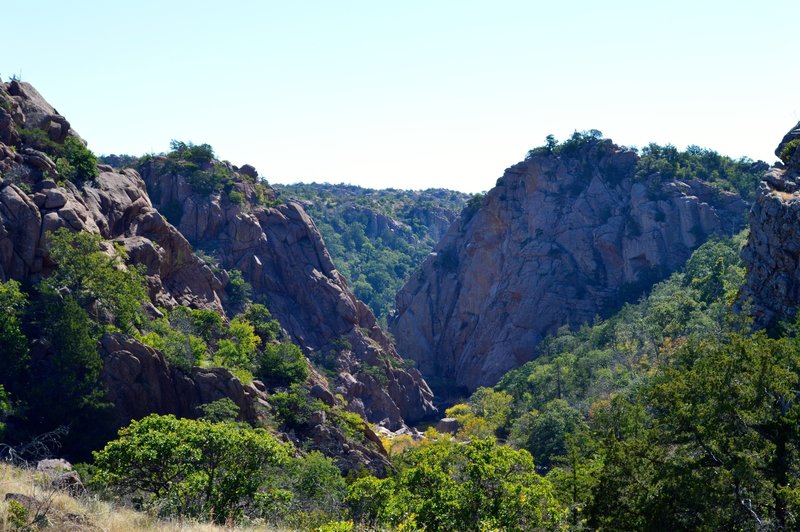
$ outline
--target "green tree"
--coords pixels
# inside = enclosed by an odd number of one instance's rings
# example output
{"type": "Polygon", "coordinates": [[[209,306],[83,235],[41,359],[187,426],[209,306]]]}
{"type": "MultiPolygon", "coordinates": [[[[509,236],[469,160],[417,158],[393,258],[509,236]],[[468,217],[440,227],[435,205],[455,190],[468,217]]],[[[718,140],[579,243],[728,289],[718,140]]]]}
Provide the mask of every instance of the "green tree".
{"type": "Polygon", "coordinates": [[[544,405],[541,411],[535,410],[520,416],[511,428],[510,440],[516,447],[527,449],[535,458],[540,469],[546,471],[551,467],[554,457],[564,455],[567,451],[568,436],[583,426],[583,419],[581,413],[572,407],[564,399],[554,399],[544,405]]]}
{"type": "Polygon", "coordinates": [[[46,296],[41,301],[42,331],[50,347],[45,356],[41,356],[32,362],[32,378],[23,397],[28,403],[26,427],[34,436],[65,425],[69,430],[64,442],[64,452],[86,453],[90,449],[107,439],[109,405],[105,400],[105,389],[100,378],[103,365],[98,349],[99,332],[86,311],[71,297],[46,296]]]}
{"type": "Polygon", "coordinates": [[[241,317],[237,317],[231,321],[225,338],[218,341],[216,354],[226,367],[235,368],[244,368],[249,369],[253,363],[260,340],[256,334],[253,325],[241,317]]]}
{"type": "Polygon", "coordinates": [[[261,490],[278,468],[290,463],[290,446],[279,442],[263,429],[252,429],[226,423],[214,423],[203,420],[176,419],[173,415],[161,416],[153,414],[120,430],[118,439],[108,443],[104,449],[94,454],[96,470],[94,484],[121,495],[133,495],[141,497],[147,506],[160,509],[162,514],[208,518],[222,524],[243,515],[245,507],[254,505],[259,501],[264,505],[270,498],[270,493],[261,490]]]}
{"type": "Polygon", "coordinates": [[[355,481],[348,489],[348,501],[356,517],[366,524],[376,526],[414,525],[427,530],[485,530],[489,529],[522,530],[557,527],[564,517],[564,510],[555,500],[550,483],[535,473],[533,460],[529,453],[497,444],[493,439],[478,439],[461,444],[443,438],[433,443],[410,451],[402,455],[396,475],[383,480],[367,477],[355,481]]]}
{"type": "Polygon", "coordinates": [[[267,307],[261,304],[254,303],[249,306],[242,315],[243,318],[253,324],[256,333],[261,340],[261,346],[267,343],[277,339],[280,333],[280,325],[278,321],[272,318],[271,314],[267,307]]]}
{"type": "Polygon", "coordinates": [[[226,397],[200,406],[199,408],[203,414],[201,418],[215,423],[219,422],[236,421],[241,409],[229,398],[226,397]]]}
{"type": "Polygon", "coordinates": [[[11,405],[9,397],[2,385],[0,385],[0,440],[4,437],[5,427],[4,421],[9,414],[11,410],[11,405]]]}
{"type": "Polygon", "coordinates": [[[0,385],[4,385],[10,390],[18,393],[24,385],[29,368],[29,351],[27,338],[22,330],[20,319],[27,306],[27,297],[20,289],[20,284],[12,279],[4,283],[0,282],[0,367],[4,368],[0,374],[0,385]]]}
{"type": "Polygon", "coordinates": [[[283,342],[279,344],[268,344],[264,346],[263,352],[260,356],[259,367],[256,375],[269,386],[288,386],[292,384],[305,382],[309,375],[307,363],[300,348],[291,342],[283,342]]]}
{"type": "Polygon", "coordinates": [[[39,289],[42,293],[50,295],[66,292],[85,309],[91,309],[94,320],[113,322],[125,332],[131,332],[142,319],[142,305],[147,299],[144,279],[140,269],[133,267],[125,267],[124,262],[127,257],[121,246],[115,246],[108,252],[103,252],[101,236],[85,232],[74,233],[64,228],[48,234],[50,257],[57,264],[54,273],[40,282],[39,289]]]}

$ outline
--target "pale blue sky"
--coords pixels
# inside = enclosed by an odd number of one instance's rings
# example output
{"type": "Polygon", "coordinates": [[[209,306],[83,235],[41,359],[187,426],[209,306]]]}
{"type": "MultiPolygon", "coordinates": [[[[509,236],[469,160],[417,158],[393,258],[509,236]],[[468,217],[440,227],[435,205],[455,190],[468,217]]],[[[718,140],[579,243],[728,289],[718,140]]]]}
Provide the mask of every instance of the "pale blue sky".
{"type": "Polygon", "coordinates": [[[784,133],[800,119],[800,103],[797,35],[800,1],[548,1],[316,1],[113,1],[7,1],[2,8],[4,52],[0,58],[0,76],[18,75],[36,86],[98,153],[140,153],[167,150],[170,138],[212,144],[220,157],[239,165],[250,162],[271,182],[324,181],[397,188],[447,187],[472,192],[490,189],[506,167],[518,161],[550,133],[565,139],[573,130],[598,129],[620,144],[641,146],[650,141],[710,147],[726,155],[775,160],[772,151],[784,133]]]}

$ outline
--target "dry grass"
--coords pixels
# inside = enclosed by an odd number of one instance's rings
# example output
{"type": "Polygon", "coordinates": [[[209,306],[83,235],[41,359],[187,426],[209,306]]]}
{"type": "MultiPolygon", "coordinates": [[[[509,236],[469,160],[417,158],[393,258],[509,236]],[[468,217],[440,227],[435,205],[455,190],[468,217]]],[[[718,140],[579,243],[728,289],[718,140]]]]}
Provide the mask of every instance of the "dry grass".
{"type": "MultiPolygon", "coordinates": [[[[188,521],[164,520],[111,503],[100,500],[94,496],[73,497],[64,492],[56,491],[49,487],[51,479],[45,474],[31,470],[0,463],[0,530],[13,530],[8,514],[8,503],[5,499],[6,493],[14,493],[32,497],[39,501],[36,509],[31,511],[31,519],[36,512],[47,514],[51,524],[49,529],[82,532],[95,531],[116,532],[162,531],[173,532],[208,532],[229,530],[233,528],[188,521]],[[80,516],[79,521],[64,520],[66,516],[80,516]]],[[[254,527],[236,527],[235,530],[257,530],[254,527]]],[[[258,530],[270,530],[261,525],[258,530]]]]}

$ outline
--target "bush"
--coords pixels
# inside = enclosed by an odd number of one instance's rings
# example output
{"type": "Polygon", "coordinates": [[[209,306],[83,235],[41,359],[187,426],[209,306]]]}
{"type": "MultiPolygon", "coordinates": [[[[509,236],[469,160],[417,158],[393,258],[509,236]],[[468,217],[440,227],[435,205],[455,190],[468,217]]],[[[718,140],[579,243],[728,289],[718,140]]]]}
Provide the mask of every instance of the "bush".
{"type": "Polygon", "coordinates": [[[787,164],[791,159],[800,145],[800,138],[794,139],[784,145],[780,152],[779,157],[784,164],[787,164]]]}
{"type": "Polygon", "coordinates": [[[397,474],[384,480],[367,477],[355,481],[348,489],[347,501],[356,518],[366,525],[378,528],[408,526],[428,530],[514,530],[557,529],[565,513],[553,495],[552,487],[548,481],[535,473],[531,456],[527,451],[517,451],[497,444],[493,439],[477,440],[462,444],[442,439],[428,445],[408,451],[399,461],[397,474]]]}
{"type": "Polygon", "coordinates": [[[305,382],[309,375],[306,360],[298,346],[289,342],[285,342],[278,344],[266,344],[261,356],[257,376],[269,386],[289,386],[293,384],[305,382]]]}
{"type": "Polygon", "coordinates": [[[244,278],[241,271],[234,269],[229,271],[229,281],[225,288],[228,297],[231,304],[236,307],[243,307],[250,299],[252,292],[252,287],[244,278]]]}
{"type": "Polygon", "coordinates": [[[231,203],[236,205],[240,205],[240,206],[245,204],[245,197],[243,193],[237,190],[233,190],[228,194],[228,198],[231,203]]]}
{"type": "Polygon", "coordinates": [[[228,397],[202,405],[199,408],[203,415],[201,419],[216,423],[218,422],[235,421],[239,415],[240,411],[239,407],[228,397]]]}
{"type": "Polygon", "coordinates": [[[115,246],[112,256],[102,251],[102,237],[86,232],[74,233],[65,228],[61,228],[56,231],[48,234],[50,258],[56,263],[57,267],[51,276],[43,280],[38,288],[45,294],[54,295],[67,291],[84,309],[92,309],[94,319],[104,320],[107,312],[112,322],[126,332],[131,332],[142,319],[142,306],[148,298],[142,269],[134,267],[121,268],[127,256],[121,246],[115,246]]]}
{"type": "Polygon", "coordinates": [[[97,159],[93,152],[87,148],[79,138],[69,135],[62,144],[52,141],[44,129],[34,128],[32,129],[22,129],[21,134],[23,143],[50,155],[56,166],[56,170],[61,178],[74,182],[92,181],[98,176],[97,159]]]}
{"type": "Polygon", "coordinates": [[[310,398],[309,393],[307,389],[298,384],[293,384],[288,391],[275,393],[270,396],[270,402],[275,409],[275,413],[278,418],[287,425],[295,427],[300,426],[306,423],[314,412],[330,410],[325,404],[318,400],[310,398]]]}
{"type": "Polygon", "coordinates": [[[94,453],[96,472],[93,484],[117,494],[140,497],[147,508],[157,509],[163,515],[201,517],[224,523],[241,517],[245,507],[254,505],[257,498],[263,501],[271,495],[260,490],[274,473],[269,468],[284,466],[290,462],[290,447],[278,441],[263,429],[250,429],[227,423],[214,423],[203,420],[176,419],[173,415],[161,416],[153,414],[120,430],[118,439],[108,443],[103,450],[94,453]]]}

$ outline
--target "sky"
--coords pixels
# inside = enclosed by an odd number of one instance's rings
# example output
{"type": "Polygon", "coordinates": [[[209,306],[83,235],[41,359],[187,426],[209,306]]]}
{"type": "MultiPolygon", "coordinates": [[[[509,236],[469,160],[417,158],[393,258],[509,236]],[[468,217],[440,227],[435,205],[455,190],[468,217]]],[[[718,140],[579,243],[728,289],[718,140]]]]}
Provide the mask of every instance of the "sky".
{"type": "Polygon", "coordinates": [[[786,132],[800,120],[800,70],[797,66],[798,1],[535,1],[242,1],[124,0],[7,2],[2,9],[0,76],[30,82],[63,114],[97,154],[167,152],[171,139],[211,144],[219,157],[238,165],[250,163],[271,183],[342,182],[375,188],[448,188],[469,192],[488,191],[503,172],[551,134],[563,140],[576,130],[597,129],[620,145],[641,147],[651,142],[704,146],[730,156],[775,161],[773,150],[786,132]]]}

